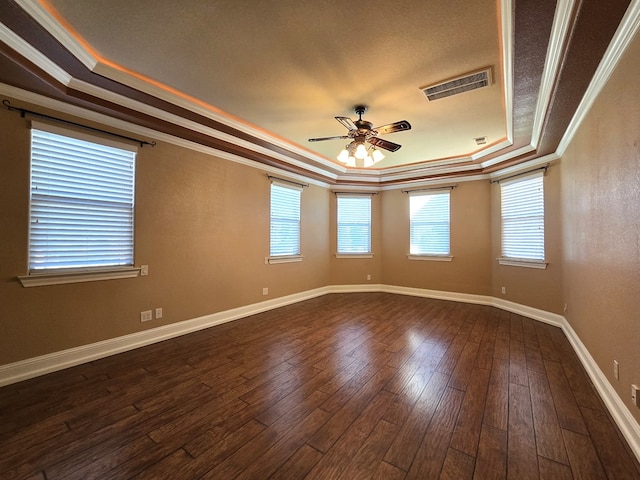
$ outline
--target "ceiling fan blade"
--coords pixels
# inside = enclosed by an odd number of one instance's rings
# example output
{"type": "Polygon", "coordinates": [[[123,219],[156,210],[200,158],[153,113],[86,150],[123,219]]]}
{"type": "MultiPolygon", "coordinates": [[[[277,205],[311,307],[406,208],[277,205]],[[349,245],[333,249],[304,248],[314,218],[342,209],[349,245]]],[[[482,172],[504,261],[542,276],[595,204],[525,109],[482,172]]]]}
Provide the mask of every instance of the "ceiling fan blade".
{"type": "Polygon", "coordinates": [[[357,130],[357,127],[354,123],[351,118],[347,117],[343,117],[337,116],[334,118],[337,120],[349,130],[351,131],[353,130],[357,130]]]}
{"type": "Polygon", "coordinates": [[[400,149],[401,145],[385,140],[375,137],[370,138],[366,141],[375,146],[389,151],[394,152],[400,149]]]}
{"type": "Polygon", "coordinates": [[[333,136],[329,137],[311,138],[307,140],[310,142],[315,142],[328,140],[339,139],[346,139],[350,138],[349,136],[345,135],[341,136],[333,136]]]}
{"type": "Polygon", "coordinates": [[[387,134],[407,130],[411,129],[411,126],[409,122],[404,120],[377,127],[373,129],[379,133],[377,134],[387,134]]]}

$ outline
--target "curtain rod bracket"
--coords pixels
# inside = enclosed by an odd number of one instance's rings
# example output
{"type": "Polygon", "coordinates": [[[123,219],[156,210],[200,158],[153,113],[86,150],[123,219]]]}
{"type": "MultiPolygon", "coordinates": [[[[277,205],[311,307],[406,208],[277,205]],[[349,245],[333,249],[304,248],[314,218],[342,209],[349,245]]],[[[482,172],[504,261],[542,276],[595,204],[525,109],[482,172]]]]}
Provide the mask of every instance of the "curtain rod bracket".
{"type": "Polygon", "coordinates": [[[67,120],[51,116],[22,108],[12,106],[9,100],[5,99],[1,102],[6,106],[9,111],[13,111],[20,112],[21,117],[25,118],[27,114],[47,119],[68,125],[70,125],[92,131],[102,133],[137,143],[142,148],[146,145],[154,147],[158,144],[154,141],[151,142],[130,137],[105,130],[88,126],[67,120]]]}

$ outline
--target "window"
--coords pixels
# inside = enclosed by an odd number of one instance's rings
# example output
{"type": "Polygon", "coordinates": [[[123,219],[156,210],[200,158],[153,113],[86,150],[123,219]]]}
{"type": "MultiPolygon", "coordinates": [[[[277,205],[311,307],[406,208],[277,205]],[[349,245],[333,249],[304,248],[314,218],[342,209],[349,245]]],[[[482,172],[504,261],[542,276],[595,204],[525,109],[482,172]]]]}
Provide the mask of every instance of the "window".
{"type": "Polygon", "coordinates": [[[441,257],[450,260],[450,189],[445,191],[441,190],[426,192],[409,193],[410,205],[410,256],[441,257]]]}
{"type": "Polygon", "coordinates": [[[285,257],[300,256],[300,212],[301,194],[302,186],[271,181],[270,233],[270,257],[285,257]]]}
{"type": "Polygon", "coordinates": [[[371,196],[367,195],[349,195],[337,194],[337,250],[338,254],[354,255],[355,254],[371,254],[371,196]]]}
{"type": "Polygon", "coordinates": [[[71,273],[88,272],[117,267],[132,267],[134,262],[134,193],[136,148],[34,122],[31,131],[31,175],[29,253],[29,274],[71,273]]]}
{"type": "Polygon", "coordinates": [[[501,194],[502,242],[502,255],[504,259],[521,260],[540,263],[544,261],[544,209],[543,176],[542,171],[535,174],[500,182],[501,194]]]}

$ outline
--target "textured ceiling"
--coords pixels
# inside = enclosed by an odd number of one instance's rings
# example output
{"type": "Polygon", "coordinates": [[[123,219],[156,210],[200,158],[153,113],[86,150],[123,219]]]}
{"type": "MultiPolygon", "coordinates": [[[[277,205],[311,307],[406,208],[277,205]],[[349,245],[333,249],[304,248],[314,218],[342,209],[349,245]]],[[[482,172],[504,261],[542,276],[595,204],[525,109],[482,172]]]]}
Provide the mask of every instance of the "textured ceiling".
{"type": "Polygon", "coordinates": [[[231,160],[254,164],[335,185],[383,188],[500,174],[556,159],[573,132],[639,23],[640,9],[625,0],[571,2],[551,0],[487,0],[436,2],[423,1],[344,3],[333,0],[224,1],[110,0],[0,0],[0,92],[19,103],[64,112],[81,122],[95,114],[103,114],[100,124],[114,126],[126,121],[125,131],[189,146],[231,160]],[[342,135],[347,131],[333,116],[354,116],[353,105],[363,103],[370,107],[364,118],[376,126],[407,119],[414,128],[382,137],[404,146],[371,169],[346,168],[334,159],[346,140],[307,143],[307,138],[342,135]],[[494,82],[490,87],[428,103],[419,88],[491,66],[494,82]],[[473,138],[487,136],[487,146],[477,147],[473,138]]]}
{"type": "Polygon", "coordinates": [[[370,108],[364,117],[376,126],[405,119],[412,123],[412,130],[388,135],[383,138],[404,145],[397,153],[389,153],[377,168],[468,155],[478,149],[473,138],[487,135],[489,145],[506,138],[506,126],[498,6],[496,0],[452,1],[390,1],[346,2],[335,0],[210,1],[138,0],[81,1],[73,0],[49,0],[46,4],[64,26],[104,61],[109,61],[204,102],[276,136],[333,160],[346,141],[336,140],[313,144],[306,141],[311,137],[341,135],[347,131],[333,116],[354,116],[353,105],[363,103],[370,108]],[[490,87],[429,103],[418,88],[488,66],[493,68],[494,84],[490,87]]]}

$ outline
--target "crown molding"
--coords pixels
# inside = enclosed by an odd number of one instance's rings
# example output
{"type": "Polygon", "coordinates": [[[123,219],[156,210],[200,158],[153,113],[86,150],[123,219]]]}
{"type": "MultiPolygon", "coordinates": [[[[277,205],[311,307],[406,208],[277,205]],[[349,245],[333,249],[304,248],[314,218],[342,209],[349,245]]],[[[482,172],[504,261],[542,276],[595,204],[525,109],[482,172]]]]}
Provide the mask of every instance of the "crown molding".
{"type": "Polygon", "coordinates": [[[8,45],[20,55],[49,74],[57,81],[66,86],[71,82],[72,76],[16,34],[4,24],[0,22],[0,41],[8,45]]]}
{"type": "Polygon", "coordinates": [[[99,61],[81,44],[77,40],[58,20],[54,18],[51,14],[40,2],[31,0],[14,0],[19,6],[46,30],[68,50],[74,56],[81,62],[92,72],[99,61]]]}
{"type": "Polygon", "coordinates": [[[562,157],[582,122],[600,93],[608,81],[624,53],[640,28],[640,0],[632,0],[592,79],[557,148],[555,153],[562,157]]]}
{"type": "Polygon", "coordinates": [[[570,32],[570,28],[574,20],[574,14],[575,0],[559,0],[557,4],[545,62],[534,118],[531,140],[532,147],[537,148],[540,141],[547,112],[551,102],[552,96],[558,76],[570,32]]]}

